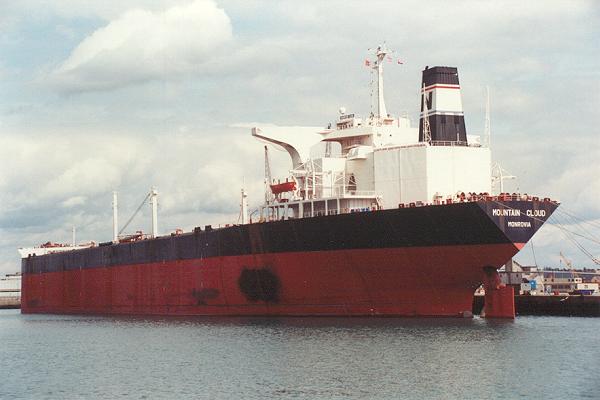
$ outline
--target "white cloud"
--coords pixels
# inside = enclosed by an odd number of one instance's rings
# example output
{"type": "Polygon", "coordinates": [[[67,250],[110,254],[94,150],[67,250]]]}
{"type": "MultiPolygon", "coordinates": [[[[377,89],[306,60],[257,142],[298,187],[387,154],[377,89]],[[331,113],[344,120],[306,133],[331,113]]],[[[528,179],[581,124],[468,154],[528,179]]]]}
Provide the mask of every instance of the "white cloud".
{"type": "Polygon", "coordinates": [[[103,20],[110,20],[116,18],[126,11],[133,8],[141,8],[155,10],[165,9],[174,5],[189,2],[189,0],[129,0],[125,1],[119,0],[90,0],[86,1],[76,0],[21,0],[17,2],[0,2],[0,10],[3,11],[0,15],[0,28],[2,25],[2,20],[10,18],[11,16],[22,17],[25,15],[31,19],[38,20],[50,16],[56,16],[62,19],[84,18],[86,19],[99,18],[103,20]]]}
{"type": "Polygon", "coordinates": [[[150,11],[138,9],[128,11],[93,33],[83,40],[63,63],[51,73],[51,82],[63,91],[83,91],[108,89],[155,79],[176,77],[184,74],[201,72],[203,66],[219,53],[219,48],[232,39],[232,28],[228,15],[211,0],[197,0],[188,4],[174,6],[164,11],[150,11]]]}
{"type": "Polygon", "coordinates": [[[65,208],[71,208],[85,204],[87,200],[87,196],[74,196],[64,200],[61,204],[61,206],[65,208]]]}
{"type": "MultiPolygon", "coordinates": [[[[118,186],[120,182],[120,172],[116,165],[105,156],[99,156],[97,157],[89,157],[69,165],[66,170],[61,173],[57,176],[52,178],[41,188],[40,195],[50,198],[57,197],[64,193],[72,193],[76,191],[80,192],[93,194],[108,190],[112,187],[118,186]]],[[[69,148],[68,153],[75,151],[75,148],[69,148]]]]}

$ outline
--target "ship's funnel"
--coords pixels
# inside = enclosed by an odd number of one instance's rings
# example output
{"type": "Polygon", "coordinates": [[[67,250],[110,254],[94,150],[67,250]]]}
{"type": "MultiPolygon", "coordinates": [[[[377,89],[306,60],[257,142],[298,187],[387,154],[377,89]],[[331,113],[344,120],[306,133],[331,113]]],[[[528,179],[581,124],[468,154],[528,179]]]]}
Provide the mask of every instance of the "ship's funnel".
{"type": "Polygon", "coordinates": [[[421,92],[421,109],[419,129],[419,141],[425,141],[423,131],[424,103],[423,99],[426,99],[426,108],[431,134],[431,142],[452,142],[467,145],[467,138],[457,68],[436,66],[432,68],[427,67],[423,70],[421,87],[425,92],[425,97],[421,92]]]}

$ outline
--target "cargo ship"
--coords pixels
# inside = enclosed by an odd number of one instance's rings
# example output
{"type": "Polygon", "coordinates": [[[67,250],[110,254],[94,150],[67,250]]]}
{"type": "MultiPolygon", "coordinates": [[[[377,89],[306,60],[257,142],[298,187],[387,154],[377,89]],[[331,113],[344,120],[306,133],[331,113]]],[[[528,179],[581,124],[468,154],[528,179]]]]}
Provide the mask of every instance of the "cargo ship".
{"type": "Polygon", "coordinates": [[[156,192],[152,191],[153,235],[119,238],[115,222],[114,240],[85,248],[37,254],[34,248],[22,251],[22,313],[290,316],[470,316],[474,292],[483,283],[486,289],[485,316],[514,318],[513,288],[502,285],[496,271],[520,250],[553,213],[559,203],[548,198],[512,193],[492,193],[491,150],[478,136],[467,135],[457,69],[453,67],[426,67],[422,73],[419,126],[413,128],[409,117],[388,115],[384,101],[383,68],[390,56],[385,46],[379,46],[366,64],[373,74],[371,114],[364,119],[340,107],[338,119],[327,127],[253,127],[251,136],[288,152],[292,168],[279,179],[272,179],[265,146],[265,200],[251,220],[246,191],[241,192],[241,223],[219,228],[206,226],[159,236],[156,221],[156,192]]]}

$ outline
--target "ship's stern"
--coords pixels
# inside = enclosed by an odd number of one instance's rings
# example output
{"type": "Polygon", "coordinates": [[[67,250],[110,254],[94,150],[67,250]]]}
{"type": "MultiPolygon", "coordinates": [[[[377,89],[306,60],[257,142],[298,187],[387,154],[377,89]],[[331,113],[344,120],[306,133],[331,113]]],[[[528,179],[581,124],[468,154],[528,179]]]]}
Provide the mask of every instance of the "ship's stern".
{"type": "MultiPolygon", "coordinates": [[[[557,208],[559,203],[548,198],[541,200],[537,197],[509,195],[502,195],[497,197],[488,197],[478,203],[478,204],[512,244],[520,250],[546,222],[557,208]]],[[[483,282],[485,293],[485,299],[483,315],[488,318],[515,318],[514,293],[513,288],[502,284],[497,270],[498,266],[484,266],[483,273],[483,282]]]]}
{"type": "Polygon", "coordinates": [[[515,245],[520,250],[546,222],[550,217],[559,205],[559,203],[548,198],[542,199],[525,195],[521,196],[513,195],[490,197],[484,200],[478,202],[478,204],[503,233],[509,241],[515,245]]]}

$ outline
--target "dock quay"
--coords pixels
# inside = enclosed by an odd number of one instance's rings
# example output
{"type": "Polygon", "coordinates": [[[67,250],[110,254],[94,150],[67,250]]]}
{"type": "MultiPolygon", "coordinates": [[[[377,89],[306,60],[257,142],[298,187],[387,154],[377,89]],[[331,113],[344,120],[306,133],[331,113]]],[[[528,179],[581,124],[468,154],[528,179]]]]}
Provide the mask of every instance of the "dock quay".
{"type": "Polygon", "coordinates": [[[0,309],[20,309],[21,303],[21,299],[20,295],[18,296],[0,296],[0,309]]]}
{"type": "Polygon", "coordinates": [[[0,278],[0,309],[19,309],[21,306],[21,273],[15,273],[13,274],[8,274],[0,278]]]}
{"type": "MultiPolygon", "coordinates": [[[[548,316],[571,316],[594,317],[600,317],[600,296],[596,295],[515,295],[515,310],[517,316],[533,315],[548,316]]],[[[484,296],[475,295],[473,302],[473,315],[479,315],[484,306],[484,296]]]]}

